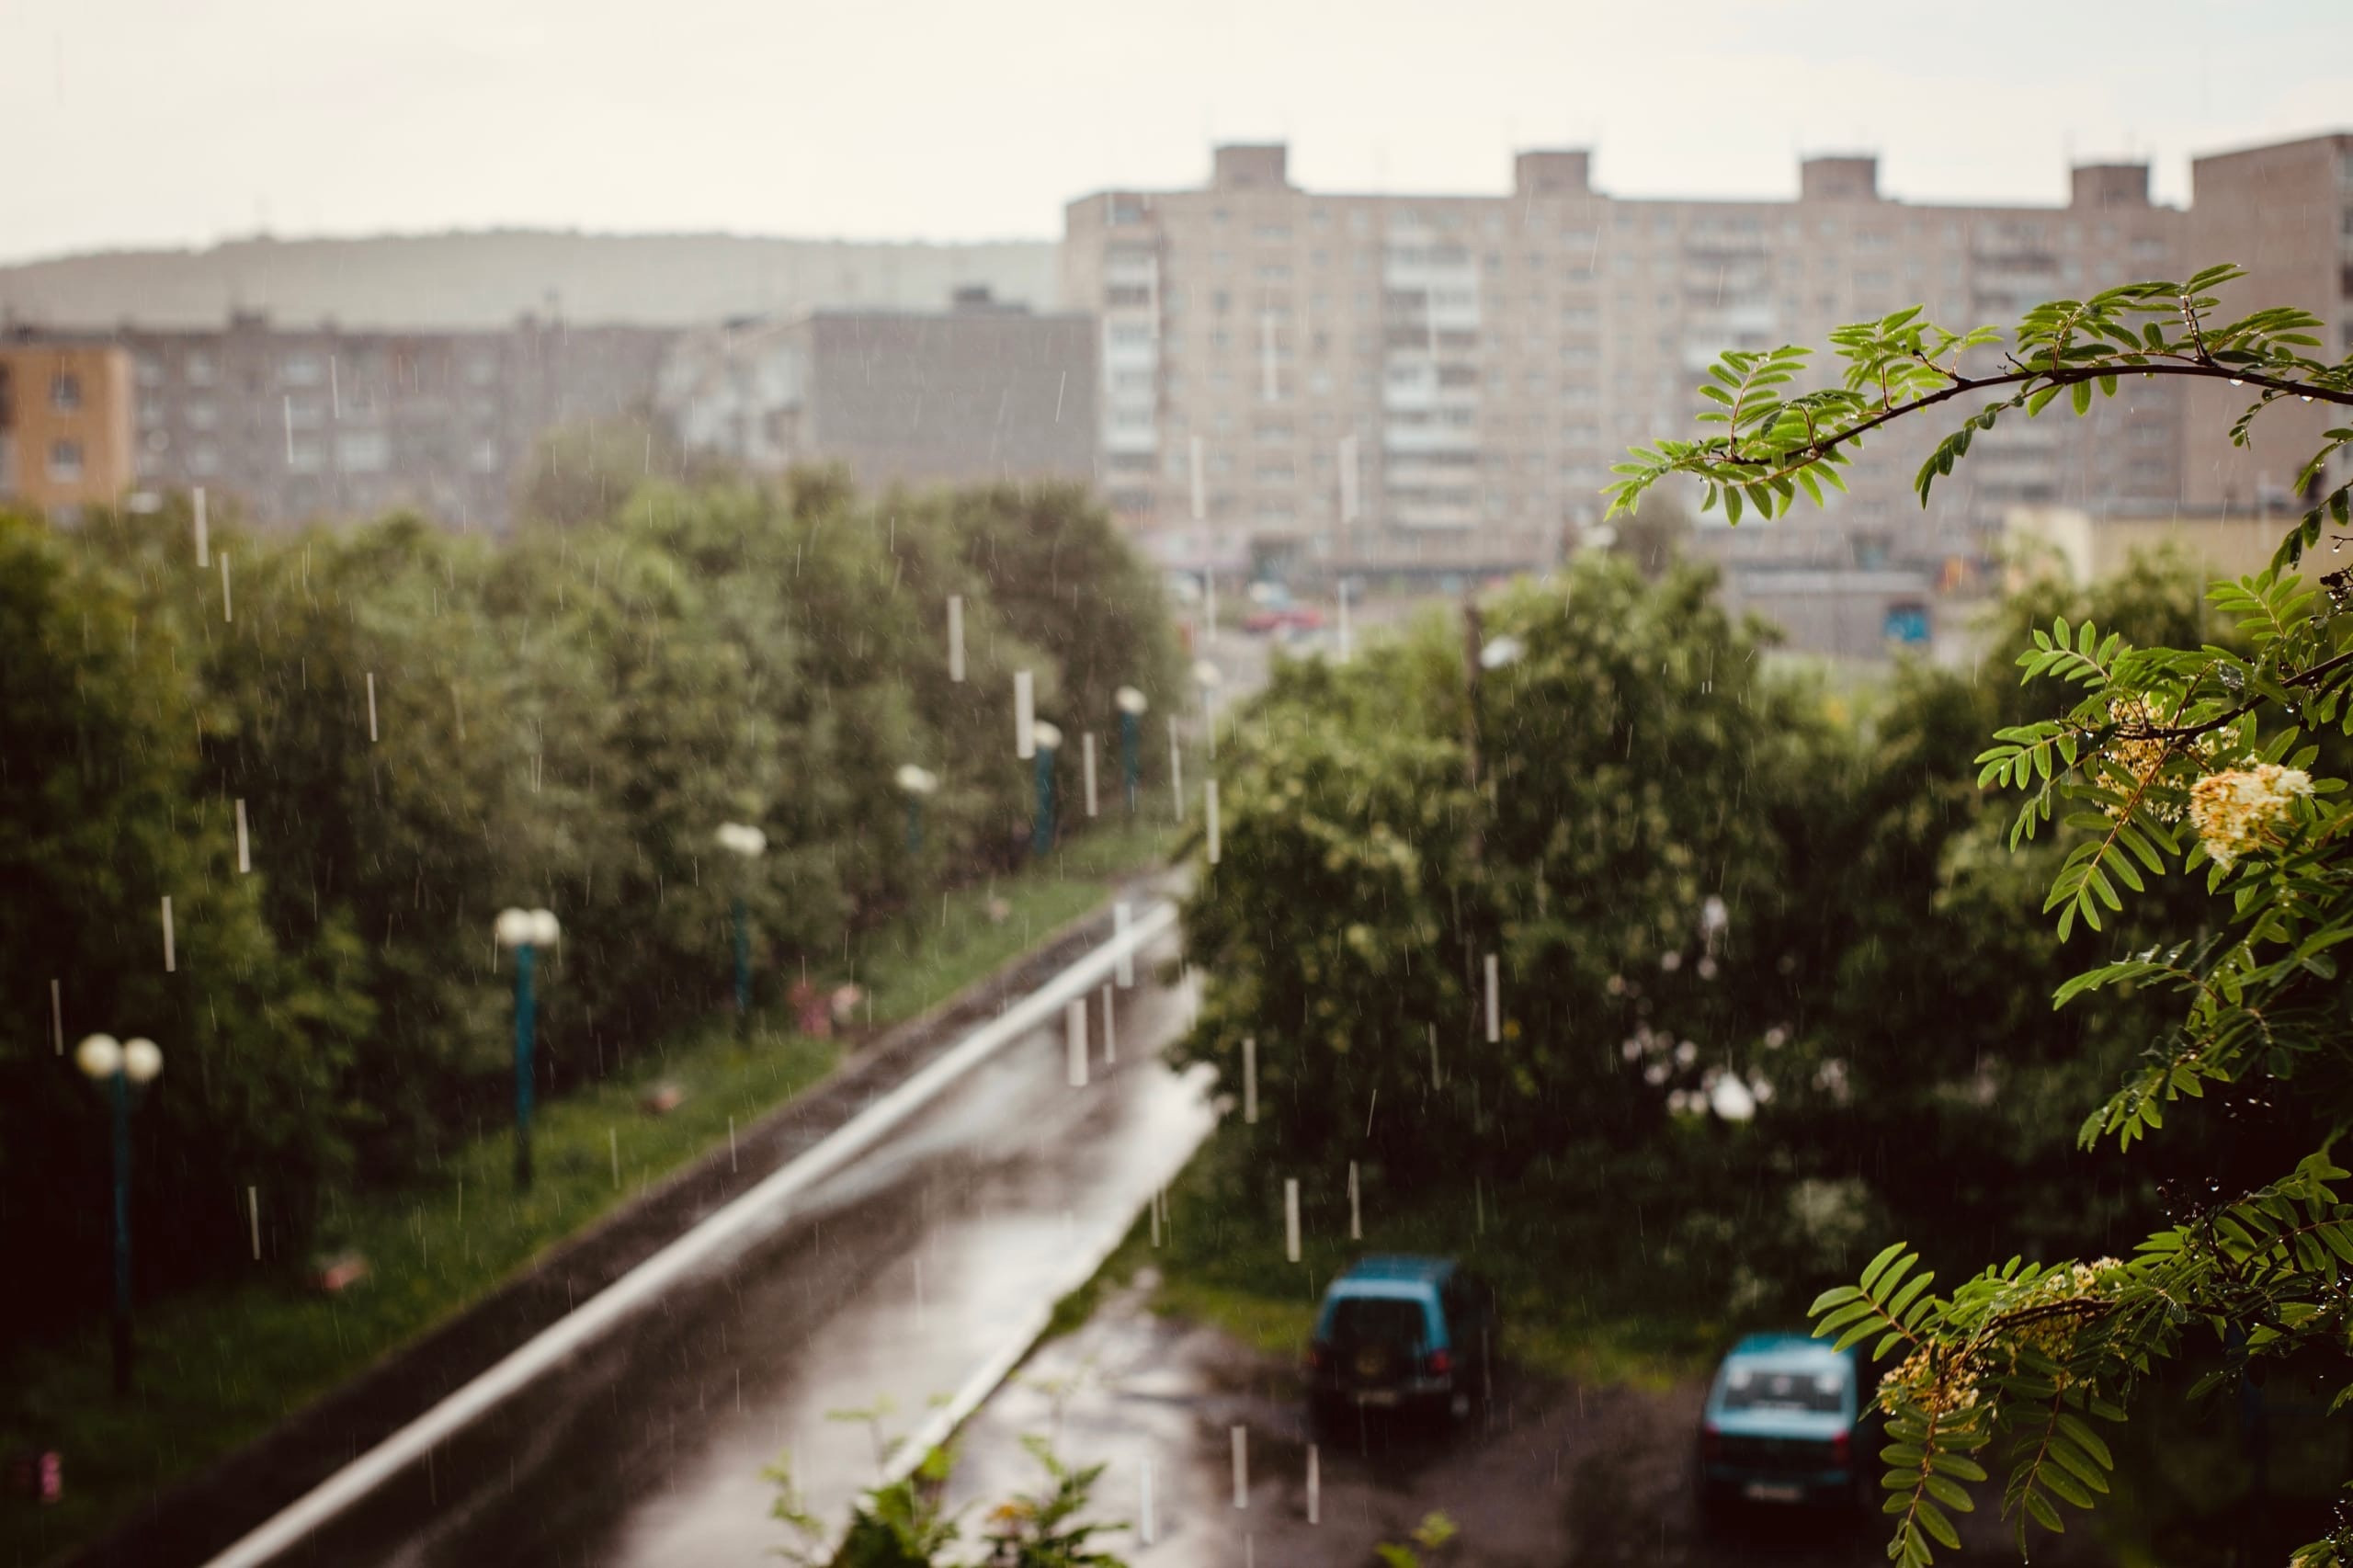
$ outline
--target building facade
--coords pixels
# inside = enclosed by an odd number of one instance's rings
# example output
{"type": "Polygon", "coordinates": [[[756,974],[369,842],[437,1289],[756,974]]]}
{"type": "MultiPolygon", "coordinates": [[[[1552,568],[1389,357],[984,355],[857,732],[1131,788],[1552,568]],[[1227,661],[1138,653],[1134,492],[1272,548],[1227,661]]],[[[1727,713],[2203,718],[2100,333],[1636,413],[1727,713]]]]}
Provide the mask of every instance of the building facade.
{"type": "Polygon", "coordinates": [[[1097,477],[1097,334],[1093,317],[1083,314],[1038,314],[968,290],[948,312],[824,311],[787,321],[735,324],[684,335],[663,363],[658,406],[687,450],[719,455],[761,473],[804,462],[842,462],[862,487],[1049,478],[1086,482],[1097,477]]]}
{"type": "MultiPolygon", "coordinates": [[[[1805,160],[1795,201],[1647,200],[1596,190],[1584,151],[1521,153],[1507,196],[1322,194],[1291,185],[1282,145],[1219,147],[1209,184],[1195,191],[1101,191],[1068,204],[1063,257],[1065,306],[1100,314],[1104,389],[1099,410],[1105,490],[1171,564],[1280,561],[1354,567],[1438,557],[1538,564],[1599,516],[1611,463],[1648,436],[1690,433],[1704,370],[1723,348],[1824,342],[1832,326],[1915,304],[1955,328],[2011,320],[2031,304],[2130,278],[2166,275],[2180,257],[2183,213],[2150,203],[2145,165],[2077,168],[2067,207],[1926,207],[1886,199],[1868,156],[1805,160]]],[[[2180,492],[2178,389],[2154,381],[2131,388],[2085,420],[2013,420],[1983,439],[1923,516],[1908,482],[1942,428],[1898,426],[1857,455],[1848,490],[1826,516],[1769,526],[1828,529],[1850,548],[1949,580],[1972,578],[1989,559],[2007,507],[2109,496],[2169,500],[2180,492]]]]}
{"type": "MultiPolygon", "coordinates": [[[[2322,347],[2302,352],[2333,361],[2353,351],[2353,135],[2340,133],[2198,158],[2192,164],[2192,199],[2182,273],[2229,261],[2246,268],[2247,278],[2226,286],[2219,296],[2226,320],[2265,306],[2301,305],[2323,320],[2322,347]]],[[[2198,382],[2188,389],[2187,437],[2194,456],[2185,466],[2184,502],[2218,512],[2295,506],[2299,472],[2320,446],[2325,429],[2342,423],[2342,410],[2284,403],[2268,409],[2251,427],[2246,448],[2232,448],[2222,436],[2252,399],[2225,382],[2198,382]]],[[[2315,496],[2347,477],[2342,465],[2310,490],[2315,496]]]]}
{"type": "Polygon", "coordinates": [[[0,343],[0,496],[44,512],[63,513],[116,502],[133,483],[132,369],[129,356],[119,348],[99,345],[0,343]]]}
{"type": "Polygon", "coordinates": [[[104,334],[12,330],[8,350],[116,356],[126,369],[129,479],[115,488],[204,488],[235,500],[250,520],[267,526],[371,516],[413,507],[459,528],[502,528],[511,520],[517,484],[542,435],[557,426],[642,414],[650,408],[657,364],[673,334],[631,326],[585,328],[526,318],[506,331],[415,333],[277,325],[262,315],[238,314],[216,331],[123,327],[104,334]]]}

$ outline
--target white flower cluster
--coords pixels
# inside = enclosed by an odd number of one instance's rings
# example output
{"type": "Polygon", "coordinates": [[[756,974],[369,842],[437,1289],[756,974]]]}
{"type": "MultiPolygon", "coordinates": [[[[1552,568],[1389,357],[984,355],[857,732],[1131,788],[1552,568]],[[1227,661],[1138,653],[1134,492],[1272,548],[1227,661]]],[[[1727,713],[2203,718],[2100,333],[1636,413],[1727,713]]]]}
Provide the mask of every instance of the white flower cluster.
{"type": "Polygon", "coordinates": [[[2249,768],[2227,770],[2202,777],[2191,787],[2189,813],[2211,858],[2226,869],[2241,857],[2277,841],[2273,827],[2290,812],[2295,799],[2313,795],[2313,783],[2308,772],[2266,762],[2249,768]]]}

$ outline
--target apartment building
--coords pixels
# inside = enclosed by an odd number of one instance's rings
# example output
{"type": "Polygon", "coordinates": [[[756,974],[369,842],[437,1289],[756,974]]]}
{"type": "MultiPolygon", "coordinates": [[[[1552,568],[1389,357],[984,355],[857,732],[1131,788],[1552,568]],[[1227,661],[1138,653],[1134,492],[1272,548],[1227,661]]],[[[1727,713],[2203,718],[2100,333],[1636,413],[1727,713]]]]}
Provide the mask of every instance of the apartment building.
{"type": "Polygon", "coordinates": [[[0,343],[0,496],[44,512],[68,514],[84,506],[114,503],[132,483],[132,372],[128,354],[104,346],[0,343]]]}
{"type": "MultiPolygon", "coordinates": [[[[2079,167],[2066,207],[1924,207],[1884,196],[1870,156],[1805,159],[1794,201],[1643,199],[1597,190],[1585,151],[1522,152],[1506,196],[1343,194],[1297,188],[1279,144],[1217,147],[1210,183],[1196,191],[1100,191],[1068,204],[1063,253],[1064,304],[1101,316],[1103,486],[1145,542],[1173,565],[1267,563],[1379,572],[1449,561],[1468,571],[1540,562],[1598,517],[1610,464],[1647,436],[1690,432],[1704,369],[1724,347],[1824,342],[1833,325],[1919,303],[1948,324],[2001,324],[2040,301],[2174,268],[2181,253],[2183,213],[2150,203],[2145,165],[2079,167]]],[[[2168,500],[2180,493],[2178,389],[2154,381],[2133,387],[2085,420],[2016,420],[1984,439],[1923,516],[1908,481],[1942,430],[1931,420],[1869,443],[1828,517],[1781,524],[1760,553],[1819,569],[1826,554],[1905,567],[1945,587],[1972,579],[1989,556],[2006,507],[2118,497],[2168,500]]]]}
{"type": "Polygon", "coordinates": [[[650,407],[657,364],[673,334],[645,327],[585,327],[526,317],[506,331],[397,332],[277,324],[259,313],[236,313],[219,330],[157,329],[127,324],[109,332],[52,332],[12,326],[4,346],[9,353],[95,355],[125,368],[128,476],[111,489],[204,487],[235,499],[248,519],[268,526],[374,515],[413,507],[453,526],[501,529],[511,520],[517,483],[542,434],[559,425],[642,413],[650,407]]]}
{"type": "MultiPolygon", "coordinates": [[[[2353,352],[2353,134],[2337,133],[2194,159],[2183,272],[2226,261],[2246,268],[2247,278],[2220,294],[2225,317],[2272,305],[2299,304],[2322,318],[2324,346],[2302,352],[2332,361],[2353,352]]],[[[2216,512],[2284,511],[2299,505],[2295,481],[2329,427],[2344,423],[2342,409],[2286,403],[2268,409],[2251,427],[2248,447],[2232,448],[2223,434],[2252,399],[2225,382],[2195,382],[2188,390],[2185,435],[2191,458],[2184,468],[2184,501],[2216,512]]],[[[2314,496],[2347,477],[2342,465],[2308,491],[2314,496]]]]}
{"type": "Polygon", "coordinates": [[[721,455],[754,472],[775,472],[801,462],[843,462],[862,488],[1046,478],[1088,482],[1096,476],[1097,331],[1090,315],[1041,313],[995,301],[984,288],[966,288],[947,312],[824,310],[786,320],[734,323],[682,335],[662,364],[657,406],[688,450],[721,455]]]}

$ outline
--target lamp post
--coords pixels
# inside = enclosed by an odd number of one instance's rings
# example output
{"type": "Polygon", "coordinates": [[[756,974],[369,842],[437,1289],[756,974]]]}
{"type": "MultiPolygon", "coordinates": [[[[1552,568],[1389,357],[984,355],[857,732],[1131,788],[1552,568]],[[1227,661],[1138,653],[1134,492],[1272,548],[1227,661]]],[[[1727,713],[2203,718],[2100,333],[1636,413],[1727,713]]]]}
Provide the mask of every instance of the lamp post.
{"type": "Polygon", "coordinates": [[[1120,714],[1121,754],[1127,806],[1131,815],[1136,811],[1140,783],[1140,744],[1141,718],[1150,706],[1143,692],[1133,687],[1122,685],[1115,691],[1114,700],[1120,714]]]}
{"type": "Polygon", "coordinates": [[[516,991],[514,1055],[516,1079],[515,1181],[517,1191],[528,1191],[532,1184],[530,1129],[533,1097],[533,1053],[535,1019],[533,984],[536,949],[553,945],[561,935],[557,917],[545,908],[528,911],[511,907],[500,913],[494,928],[497,943],[514,950],[516,957],[516,991]]]}
{"type": "Polygon", "coordinates": [[[1196,662],[1192,668],[1193,678],[1199,690],[1207,738],[1208,756],[1213,760],[1215,756],[1215,733],[1213,693],[1222,681],[1222,673],[1217,665],[1206,659],[1196,662]]]}
{"type": "Polygon", "coordinates": [[[85,1074],[106,1087],[111,1100],[113,1156],[112,1232],[113,1281],[111,1328],[114,1392],[119,1396],[130,1393],[132,1345],[131,1278],[130,1119],[135,1094],[161,1073],[163,1062],[159,1048],[144,1038],[120,1043],[108,1035],[94,1034],[85,1039],[76,1048],[75,1062],[85,1074]]]}
{"type": "MultiPolygon", "coordinates": [[[[743,877],[739,879],[732,904],[736,1029],[739,1040],[747,1035],[751,983],[750,966],[750,935],[743,877]]],[[[713,836],[722,847],[741,858],[747,879],[750,866],[766,851],[765,832],[755,826],[730,823],[722,824],[713,836]]]]}
{"type": "Polygon", "coordinates": [[[1051,850],[1054,833],[1054,756],[1063,739],[1059,728],[1040,719],[1033,724],[1036,801],[1033,820],[1032,857],[1042,859],[1051,850]]]}
{"type": "Polygon", "coordinates": [[[894,781],[906,799],[906,849],[910,858],[920,856],[923,845],[923,803],[925,799],[937,791],[939,782],[938,776],[912,763],[900,766],[894,776],[894,781]]]}

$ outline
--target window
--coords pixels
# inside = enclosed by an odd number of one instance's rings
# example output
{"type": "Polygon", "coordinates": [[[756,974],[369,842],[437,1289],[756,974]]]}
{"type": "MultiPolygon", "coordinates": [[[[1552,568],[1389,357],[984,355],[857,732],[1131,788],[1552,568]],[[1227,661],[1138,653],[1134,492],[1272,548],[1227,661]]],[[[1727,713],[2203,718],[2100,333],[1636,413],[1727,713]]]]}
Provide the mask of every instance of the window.
{"type": "Polygon", "coordinates": [[[1294,438],[1294,427],[1288,420],[1264,420],[1256,423],[1254,427],[1255,439],[1263,444],[1287,443],[1294,438]]]}
{"type": "Polygon", "coordinates": [[[183,417],[187,426],[192,430],[208,431],[213,429],[217,423],[217,415],[214,405],[208,401],[190,401],[183,405],[183,417]]]}
{"type": "Polygon", "coordinates": [[[1842,1371],[1810,1372],[1735,1365],[1726,1375],[1722,1403],[1724,1410],[1782,1409],[1836,1414],[1841,1410],[1847,1378],[1842,1371]]]}
{"type": "Polygon", "coordinates": [[[288,353],[280,362],[279,380],[282,384],[292,386],[309,386],[320,384],[325,378],[324,362],[316,353],[298,350],[288,353]]]}
{"type": "Polygon", "coordinates": [[[1288,243],[1291,237],[1291,231],[1286,224],[1260,224],[1255,230],[1255,238],[1261,243],[1277,244],[1288,243]]]}
{"type": "Polygon", "coordinates": [[[494,357],[487,354],[476,353],[467,357],[463,369],[464,378],[469,384],[476,386],[488,385],[496,379],[497,366],[494,357]]]}
{"type": "Polygon", "coordinates": [[[153,387],[161,385],[165,379],[163,364],[152,354],[142,353],[137,357],[135,372],[138,384],[142,387],[153,387]]]}
{"type": "Polygon", "coordinates": [[[336,434],[335,444],[336,467],[343,472],[362,473],[381,472],[389,466],[390,449],[389,437],[381,430],[348,429],[336,434]]]}
{"type": "MultiPolygon", "coordinates": [[[[73,372],[61,370],[52,374],[50,385],[50,403],[52,409],[63,412],[77,411],[83,406],[82,386],[78,375],[73,372]]],[[[80,470],[79,447],[74,445],[74,465],[76,477],[80,470]]]]}
{"type": "Polygon", "coordinates": [[[84,455],[81,442],[69,439],[60,439],[51,442],[48,455],[47,470],[49,479],[54,482],[72,482],[81,480],[84,471],[84,455]]]}
{"type": "Polygon", "coordinates": [[[211,354],[202,350],[193,350],[188,355],[183,367],[184,378],[190,385],[206,386],[213,384],[217,379],[217,368],[211,354]]]}

